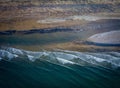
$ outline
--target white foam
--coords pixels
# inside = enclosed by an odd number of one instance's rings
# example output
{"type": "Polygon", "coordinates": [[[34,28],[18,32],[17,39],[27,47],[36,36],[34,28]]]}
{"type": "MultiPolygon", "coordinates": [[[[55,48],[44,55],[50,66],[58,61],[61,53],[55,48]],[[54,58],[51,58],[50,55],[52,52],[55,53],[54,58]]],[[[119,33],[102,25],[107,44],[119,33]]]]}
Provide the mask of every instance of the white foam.
{"type": "Polygon", "coordinates": [[[57,57],[64,58],[68,60],[73,60],[71,59],[79,58],[75,55],[66,53],[60,52],[54,52],[54,53],[57,57]]]}
{"type": "Polygon", "coordinates": [[[49,52],[45,52],[44,50],[43,54],[44,56],[48,56],[50,53],[49,52]]]}
{"type": "Polygon", "coordinates": [[[60,63],[65,64],[76,64],[74,62],[61,58],[58,57],[56,58],[60,63]]]}
{"type": "Polygon", "coordinates": [[[5,48],[5,50],[7,50],[9,52],[16,54],[23,55],[23,54],[22,50],[14,48],[5,48]]]}
{"type": "Polygon", "coordinates": [[[2,60],[1,56],[0,58],[0,62],[2,60]]]}
{"type": "MultiPolygon", "coordinates": [[[[27,57],[29,60],[34,62],[37,59],[41,59],[46,61],[50,61],[50,62],[58,64],[56,63],[58,63],[66,65],[67,64],[78,64],[84,66],[88,65],[92,65],[107,66],[107,65],[109,66],[110,65],[114,67],[119,67],[120,65],[120,53],[118,52],[107,52],[103,53],[95,52],[97,53],[83,52],[72,51],[64,50],[48,51],[39,52],[35,52],[22,50],[22,51],[20,50],[22,52],[18,52],[14,51],[18,49],[12,49],[12,48],[10,49],[0,50],[0,60],[8,58],[10,60],[17,57],[22,57],[20,58],[24,57],[23,58],[27,56],[27,57]],[[111,55],[114,54],[113,56],[111,55]]],[[[17,50],[19,51],[19,49],[17,50]]]]}
{"type": "Polygon", "coordinates": [[[34,56],[28,55],[27,56],[29,60],[34,62],[36,60],[34,56]]]}
{"type": "Polygon", "coordinates": [[[77,56],[78,56],[79,60],[81,60],[85,62],[83,63],[82,64],[78,62],[78,64],[82,65],[82,66],[86,65],[86,62],[88,64],[89,62],[89,66],[91,64],[103,66],[106,66],[106,64],[111,64],[112,66],[119,67],[120,65],[120,56],[119,58],[117,57],[111,56],[106,53],[105,54],[99,53],[83,53],[75,51],[76,52],[72,51],[68,51],[66,50],[62,52],[67,52],[68,54],[68,52],[77,56]]]}
{"type": "MultiPolygon", "coordinates": [[[[96,64],[96,65],[106,66],[107,64],[109,65],[110,63],[112,67],[119,67],[120,66],[120,57],[118,58],[117,57],[111,56],[107,54],[102,54],[102,53],[93,53],[93,54],[89,53],[87,55],[85,55],[87,57],[86,60],[90,61],[88,63],[96,64]],[[106,63],[105,65],[104,63],[106,63]],[[91,55],[90,54],[91,54],[91,55]]],[[[85,57],[84,57],[85,58],[85,57]]]]}
{"type": "Polygon", "coordinates": [[[4,50],[0,50],[0,56],[3,58],[7,58],[12,59],[18,57],[18,55],[10,53],[10,52],[4,50]]]}
{"type": "Polygon", "coordinates": [[[98,62],[102,62],[107,60],[100,58],[94,56],[88,55],[86,55],[87,58],[93,60],[97,61],[98,62]]]}

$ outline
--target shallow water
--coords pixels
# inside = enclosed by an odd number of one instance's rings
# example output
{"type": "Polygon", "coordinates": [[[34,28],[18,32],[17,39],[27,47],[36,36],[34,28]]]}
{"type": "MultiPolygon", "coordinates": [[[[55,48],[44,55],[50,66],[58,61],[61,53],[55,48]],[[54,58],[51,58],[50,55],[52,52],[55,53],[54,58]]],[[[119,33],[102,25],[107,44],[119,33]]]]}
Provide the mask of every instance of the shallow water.
{"type": "Polygon", "coordinates": [[[13,88],[48,88],[52,87],[57,88],[103,88],[119,88],[120,86],[119,84],[120,80],[120,53],[118,52],[102,52],[104,53],[99,52],[95,53],[87,52],[79,52],[63,50],[45,51],[35,52],[18,49],[7,47],[2,47],[0,50],[0,83],[1,87],[0,88],[8,88],[6,87],[13,88]]]}
{"type": "Polygon", "coordinates": [[[80,40],[78,41],[85,40],[85,38],[89,37],[90,33],[91,34],[93,33],[82,31],[84,32],[79,32],[79,31],[77,32],[73,31],[71,32],[61,32],[49,33],[41,34],[37,33],[31,34],[24,34],[20,35],[22,34],[18,35],[17,34],[13,35],[0,35],[1,36],[0,39],[0,46],[4,46],[15,47],[22,49],[21,48],[23,49],[32,50],[34,51],[35,50],[37,51],[45,49],[45,50],[48,49],[46,50],[50,49],[48,48],[55,49],[50,47],[53,46],[53,47],[58,44],[66,43],[75,41],[80,40]],[[87,35],[86,37],[84,34],[85,32],[87,35]]]}

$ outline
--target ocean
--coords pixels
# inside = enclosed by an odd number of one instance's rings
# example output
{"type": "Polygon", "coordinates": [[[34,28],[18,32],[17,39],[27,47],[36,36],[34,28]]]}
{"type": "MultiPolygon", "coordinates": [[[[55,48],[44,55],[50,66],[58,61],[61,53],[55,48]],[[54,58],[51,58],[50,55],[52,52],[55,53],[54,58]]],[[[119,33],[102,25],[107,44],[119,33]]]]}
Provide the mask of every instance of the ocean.
{"type": "Polygon", "coordinates": [[[61,50],[57,49],[52,51],[44,51],[46,50],[40,51],[31,51],[9,47],[1,47],[0,50],[0,88],[119,88],[120,86],[120,53],[118,52],[81,52],[65,50],[61,50]]]}

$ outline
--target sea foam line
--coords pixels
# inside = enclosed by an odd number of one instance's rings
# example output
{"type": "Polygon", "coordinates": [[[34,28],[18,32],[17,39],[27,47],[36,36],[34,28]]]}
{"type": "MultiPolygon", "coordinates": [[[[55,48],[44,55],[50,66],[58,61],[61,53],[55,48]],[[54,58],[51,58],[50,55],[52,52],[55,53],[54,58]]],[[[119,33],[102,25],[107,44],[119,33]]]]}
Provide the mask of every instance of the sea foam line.
{"type": "Polygon", "coordinates": [[[18,59],[21,58],[26,58],[31,61],[33,62],[37,60],[35,59],[41,59],[45,61],[48,61],[52,63],[61,64],[65,65],[68,64],[75,64],[84,66],[85,65],[94,65],[103,66],[120,67],[120,53],[118,52],[107,52],[103,54],[98,52],[97,53],[85,52],[70,51],[66,50],[62,50],[48,51],[35,52],[29,51],[13,48],[5,47],[7,48],[4,48],[0,49],[0,60],[4,60],[2,59],[7,58],[9,60],[16,58],[18,59]],[[117,54],[117,57],[113,56],[110,55],[113,54],[117,54]]]}

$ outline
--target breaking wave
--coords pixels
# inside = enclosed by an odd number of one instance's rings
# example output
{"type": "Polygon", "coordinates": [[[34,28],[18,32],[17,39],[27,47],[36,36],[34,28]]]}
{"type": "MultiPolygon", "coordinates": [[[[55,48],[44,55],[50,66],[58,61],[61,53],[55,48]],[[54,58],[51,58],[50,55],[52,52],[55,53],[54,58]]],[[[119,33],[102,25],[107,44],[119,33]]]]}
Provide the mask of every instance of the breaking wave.
{"type": "Polygon", "coordinates": [[[119,70],[120,64],[120,53],[118,52],[79,52],[75,51],[61,50],[45,51],[45,50],[37,52],[22,50],[24,49],[19,49],[7,47],[1,47],[0,50],[0,88],[120,88],[119,81],[120,83],[120,68],[119,70]]]}
{"type": "Polygon", "coordinates": [[[51,63],[62,65],[66,66],[70,64],[72,65],[76,64],[74,65],[87,66],[100,66],[108,68],[119,68],[120,66],[120,53],[118,52],[94,52],[96,53],[92,52],[79,52],[75,51],[61,50],[45,51],[46,50],[38,52],[28,51],[20,49],[4,47],[3,46],[0,50],[0,60],[8,60],[8,61],[20,59],[23,60],[25,57],[28,61],[29,60],[33,62],[37,60],[47,61],[51,63]]]}

